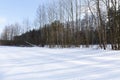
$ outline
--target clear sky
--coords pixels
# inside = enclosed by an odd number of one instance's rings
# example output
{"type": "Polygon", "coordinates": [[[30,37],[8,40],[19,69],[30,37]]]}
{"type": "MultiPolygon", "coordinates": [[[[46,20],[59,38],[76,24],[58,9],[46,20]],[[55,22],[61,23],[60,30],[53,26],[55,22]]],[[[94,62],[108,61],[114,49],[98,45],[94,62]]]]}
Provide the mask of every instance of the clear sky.
{"type": "Polygon", "coordinates": [[[52,0],[0,0],[0,34],[1,32],[1,31],[4,27],[5,25],[10,24],[17,22],[19,22],[19,23],[23,21],[25,19],[30,19],[30,21],[33,21],[35,19],[36,15],[36,11],[39,5],[42,4],[46,4],[50,2],[52,0]]]}

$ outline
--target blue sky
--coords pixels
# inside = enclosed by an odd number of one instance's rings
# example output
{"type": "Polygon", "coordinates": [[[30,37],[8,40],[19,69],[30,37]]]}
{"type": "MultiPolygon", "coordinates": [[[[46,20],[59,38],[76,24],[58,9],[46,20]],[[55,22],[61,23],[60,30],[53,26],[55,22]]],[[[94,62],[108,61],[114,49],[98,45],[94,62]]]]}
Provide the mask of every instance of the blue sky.
{"type": "Polygon", "coordinates": [[[52,0],[0,0],[0,32],[1,32],[5,25],[10,24],[17,22],[20,23],[25,19],[30,19],[28,20],[33,21],[35,19],[36,15],[36,11],[39,5],[42,4],[46,4],[50,2],[52,0]]]}

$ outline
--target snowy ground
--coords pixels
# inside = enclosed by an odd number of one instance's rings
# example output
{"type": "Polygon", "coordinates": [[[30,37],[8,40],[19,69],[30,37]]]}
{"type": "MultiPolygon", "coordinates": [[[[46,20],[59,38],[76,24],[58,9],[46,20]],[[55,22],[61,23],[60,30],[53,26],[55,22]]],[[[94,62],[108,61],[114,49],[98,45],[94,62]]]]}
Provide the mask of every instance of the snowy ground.
{"type": "Polygon", "coordinates": [[[69,48],[63,49],[56,49],[40,48],[36,47],[32,48],[12,47],[0,47],[0,80],[120,80],[120,51],[112,51],[108,50],[104,51],[105,50],[89,49],[72,48],[68,49],[69,48]]]}

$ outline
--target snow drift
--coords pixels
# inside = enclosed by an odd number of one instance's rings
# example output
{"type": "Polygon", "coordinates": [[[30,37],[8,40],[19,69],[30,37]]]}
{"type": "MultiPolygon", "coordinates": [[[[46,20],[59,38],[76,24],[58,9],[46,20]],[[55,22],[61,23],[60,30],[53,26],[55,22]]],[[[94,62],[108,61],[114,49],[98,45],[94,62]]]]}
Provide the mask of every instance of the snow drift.
{"type": "Polygon", "coordinates": [[[55,48],[53,49],[45,48],[33,47],[29,48],[15,47],[6,47],[2,46],[1,48],[0,46],[0,80],[120,80],[120,51],[105,50],[101,50],[89,48],[90,49],[84,48],[71,48],[59,49],[55,48]]]}

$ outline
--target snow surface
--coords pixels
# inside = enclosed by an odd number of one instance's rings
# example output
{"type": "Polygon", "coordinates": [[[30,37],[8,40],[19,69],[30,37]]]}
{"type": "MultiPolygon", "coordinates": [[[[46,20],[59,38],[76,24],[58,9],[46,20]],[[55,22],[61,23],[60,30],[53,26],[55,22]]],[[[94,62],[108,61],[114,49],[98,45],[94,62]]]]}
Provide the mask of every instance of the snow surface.
{"type": "Polygon", "coordinates": [[[120,80],[120,51],[105,50],[101,50],[89,48],[90,49],[84,48],[71,48],[59,49],[55,48],[53,49],[45,48],[33,47],[29,48],[23,47],[7,47],[1,46],[0,49],[0,80],[120,80]]]}

